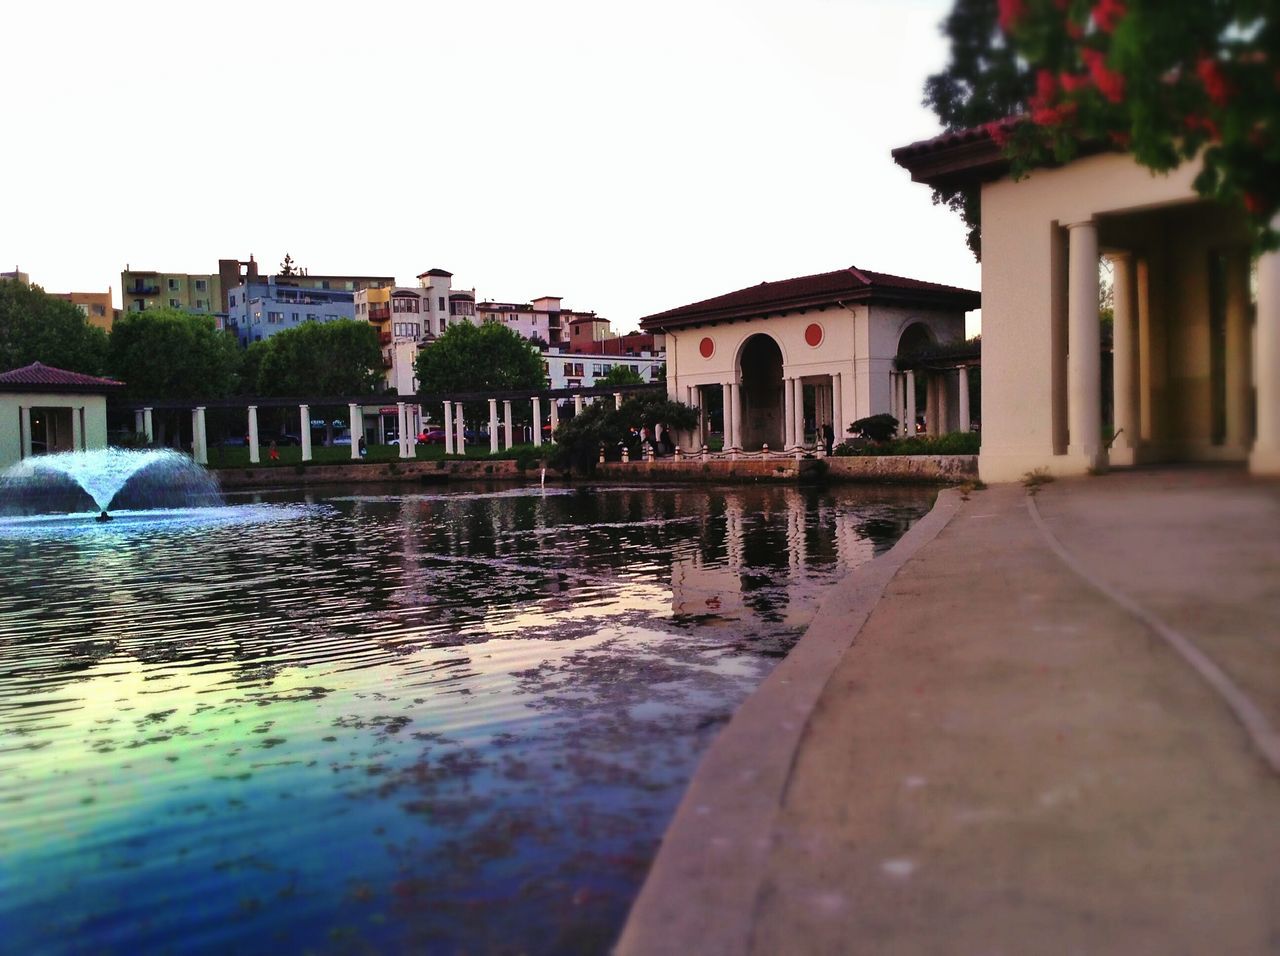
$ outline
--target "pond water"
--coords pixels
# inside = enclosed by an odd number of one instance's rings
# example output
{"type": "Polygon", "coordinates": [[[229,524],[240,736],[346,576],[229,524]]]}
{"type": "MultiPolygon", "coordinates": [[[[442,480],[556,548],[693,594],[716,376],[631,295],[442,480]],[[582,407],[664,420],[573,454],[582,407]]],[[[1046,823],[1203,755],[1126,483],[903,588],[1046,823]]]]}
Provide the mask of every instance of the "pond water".
{"type": "Polygon", "coordinates": [[[868,488],[504,489],[293,492],[231,496],[227,507],[127,515],[100,526],[81,519],[0,520],[0,950],[17,953],[604,952],[613,941],[701,753],[732,712],[801,634],[829,584],[893,544],[931,504],[931,491],[868,488]]]}

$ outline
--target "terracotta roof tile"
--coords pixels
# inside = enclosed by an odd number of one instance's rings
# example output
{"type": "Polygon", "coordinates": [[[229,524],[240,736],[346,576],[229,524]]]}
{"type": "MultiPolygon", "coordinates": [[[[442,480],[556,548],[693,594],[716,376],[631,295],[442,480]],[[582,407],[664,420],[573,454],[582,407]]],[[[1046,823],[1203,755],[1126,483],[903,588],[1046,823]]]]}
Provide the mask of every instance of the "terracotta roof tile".
{"type": "Polygon", "coordinates": [[[65,390],[81,388],[95,391],[105,389],[122,387],[124,383],[111,379],[88,375],[48,366],[35,362],[27,366],[9,371],[0,374],[0,385],[11,389],[16,386],[34,386],[65,390]]]}
{"type": "Polygon", "coordinates": [[[877,301],[928,304],[965,310],[977,309],[981,303],[979,293],[946,285],[849,267],[841,270],[760,284],[645,317],[641,321],[642,329],[653,330],[712,321],[759,316],[767,313],[825,306],[847,302],[877,301]]]}

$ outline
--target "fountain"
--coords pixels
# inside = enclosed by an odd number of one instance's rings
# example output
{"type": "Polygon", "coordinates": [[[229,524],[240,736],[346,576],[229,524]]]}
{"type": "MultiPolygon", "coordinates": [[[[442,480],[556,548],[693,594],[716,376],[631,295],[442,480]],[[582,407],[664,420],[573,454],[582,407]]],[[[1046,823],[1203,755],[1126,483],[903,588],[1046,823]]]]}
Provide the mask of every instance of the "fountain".
{"type": "Polygon", "coordinates": [[[132,450],[112,449],[54,454],[29,458],[0,474],[0,516],[80,513],[97,510],[99,522],[110,520],[109,511],[203,507],[222,503],[217,481],[208,471],[185,455],[171,450],[132,450]]]}

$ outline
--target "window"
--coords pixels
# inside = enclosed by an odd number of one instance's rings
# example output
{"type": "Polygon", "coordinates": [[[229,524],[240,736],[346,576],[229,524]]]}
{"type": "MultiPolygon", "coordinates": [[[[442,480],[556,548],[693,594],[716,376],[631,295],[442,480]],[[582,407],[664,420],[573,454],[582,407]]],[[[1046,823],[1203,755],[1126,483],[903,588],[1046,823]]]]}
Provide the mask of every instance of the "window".
{"type": "Polygon", "coordinates": [[[306,313],[306,321],[310,322],[314,322],[319,321],[319,315],[314,313],[306,313]]]}
{"type": "Polygon", "coordinates": [[[180,308],[180,300],[173,298],[169,298],[169,306],[173,308],[180,308]]]}
{"type": "Polygon", "coordinates": [[[236,304],[236,298],[234,294],[229,296],[229,306],[234,307],[236,304]]]}
{"type": "Polygon", "coordinates": [[[446,310],[445,298],[442,296],[438,298],[438,310],[442,312],[446,310]]]}
{"type": "Polygon", "coordinates": [[[393,331],[396,337],[400,337],[419,338],[421,326],[417,323],[393,323],[393,331]]]}
{"type": "Polygon", "coordinates": [[[398,313],[417,313],[419,310],[417,297],[397,297],[392,300],[392,311],[398,313]]]}
{"type": "Polygon", "coordinates": [[[268,311],[267,316],[267,320],[268,324],[282,324],[284,320],[284,313],[277,311],[268,311]]]}
{"type": "Polygon", "coordinates": [[[106,307],[100,304],[96,304],[92,306],[93,315],[98,316],[106,316],[106,307]]]}
{"type": "Polygon", "coordinates": [[[442,316],[439,321],[439,326],[442,332],[446,328],[448,324],[448,320],[442,316]]]}
{"type": "Polygon", "coordinates": [[[297,322],[299,319],[299,313],[295,312],[291,312],[290,318],[292,322],[297,322]]]}
{"type": "Polygon", "coordinates": [[[325,318],[328,321],[334,321],[338,320],[341,316],[334,314],[326,314],[325,318]]]}
{"type": "Polygon", "coordinates": [[[207,291],[207,280],[197,279],[195,282],[196,291],[201,292],[207,291]]]}
{"type": "Polygon", "coordinates": [[[592,366],[593,370],[592,372],[593,376],[600,376],[604,374],[602,364],[597,363],[592,366]]]}
{"type": "Polygon", "coordinates": [[[202,299],[197,299],[195,302],[195,308],[198,310],[202,310],[206,308],[206,301],[202,299]]]}
{"type": "Polygon", "coordinates": [[[179,281],[175,278],[168,278],[168,289],[171,291],[176,291],[179,287],[179,281]]]}

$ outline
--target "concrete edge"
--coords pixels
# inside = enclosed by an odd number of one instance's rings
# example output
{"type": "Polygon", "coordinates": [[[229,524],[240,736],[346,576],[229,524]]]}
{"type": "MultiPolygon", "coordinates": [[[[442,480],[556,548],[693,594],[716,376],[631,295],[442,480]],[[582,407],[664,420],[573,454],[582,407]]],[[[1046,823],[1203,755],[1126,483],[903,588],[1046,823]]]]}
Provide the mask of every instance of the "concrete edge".
{"type": "Polygon", "coordinates": [[[1214,691],[1239,722],[1261,758],[1272,772],[1280,774],[1280,734],[1270,724],[1262,709],[1193,640],[1091,571],[1069,551],[1053,532],[1041,514],[1033,495],[1026,495],[1026,506],[1032,520],[1049,548],[1074,574],[1139,621],[1158,636],[1194,670],[1214,691]]]}
{"type": "Polygon", "coordinates": [[[753,927],[755,907],[772,847],[775,824],[808,719],[843,654],[851,647],[894,575],[949,524],[964,499],[956,489],[943,489],[931,509],[889,551],[850,573],[830,590],[802,638],[757,690],[743,702],[703,757],[663,837],[662,844],[624,926],[615,950],[621,956],[662,953],[741,954],[748,950],[753,927]]]}

